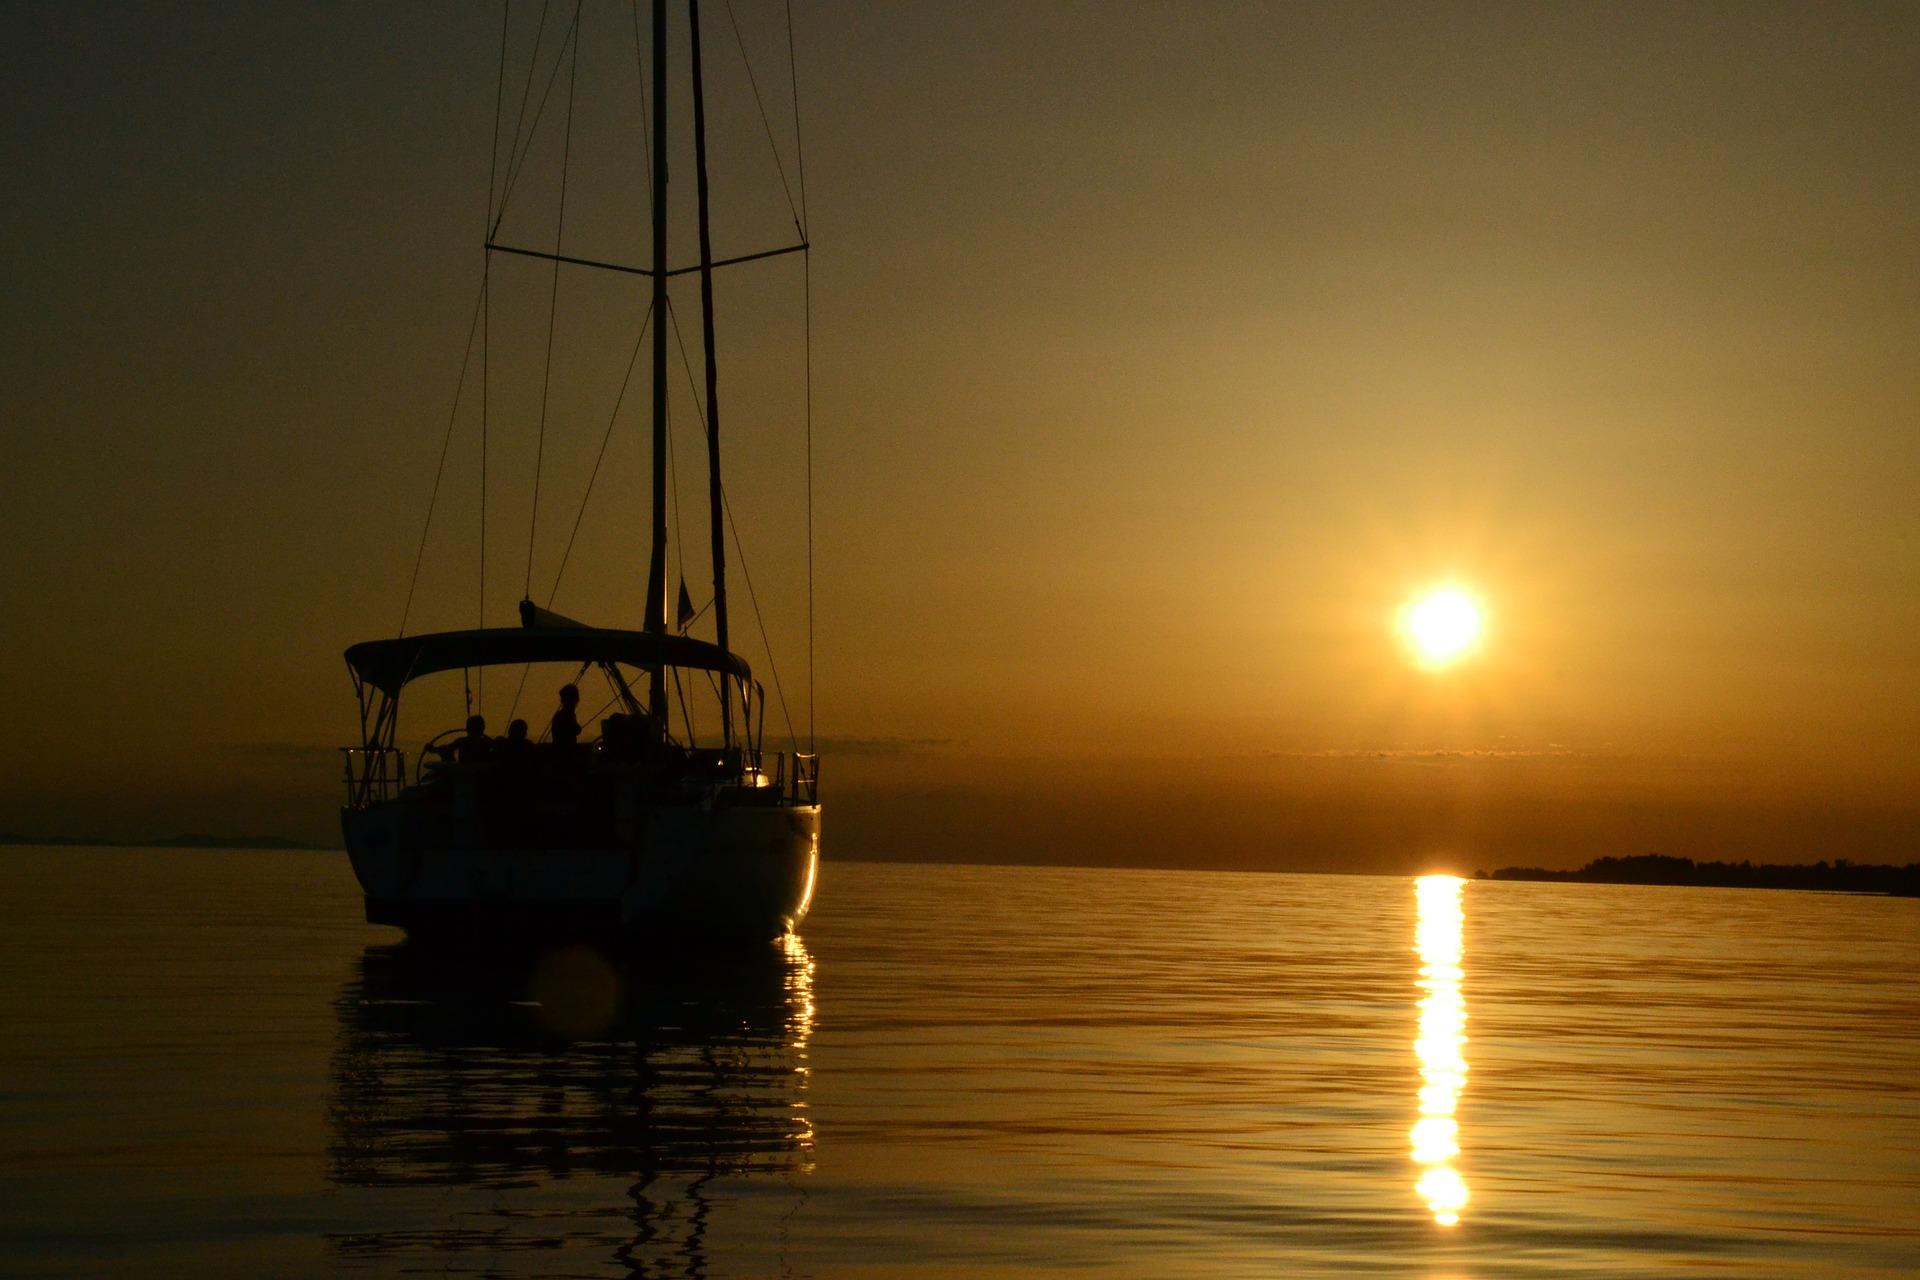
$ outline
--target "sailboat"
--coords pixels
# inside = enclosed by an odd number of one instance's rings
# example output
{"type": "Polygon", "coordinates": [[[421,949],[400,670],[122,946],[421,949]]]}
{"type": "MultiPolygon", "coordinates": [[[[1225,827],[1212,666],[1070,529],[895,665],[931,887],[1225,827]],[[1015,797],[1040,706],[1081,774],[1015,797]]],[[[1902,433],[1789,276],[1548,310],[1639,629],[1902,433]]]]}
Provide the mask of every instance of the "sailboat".
{"type": "Polygon", "coordinates": [[[491,940],[505,935],[642,937],[662,932],[769,938],[793,931],[812,904],[821,857],[818,758],[813,752],[769,750],[765,744],[765,691],[746,660],[729,647],[712,278],[715,268],[807,249],[803,225],[798,245],[716,262],[711,247],[698,0],[687,0],[700,251],[697,269],[668,264],[666,0],[652,0],[652,262],[648,267],[603,263],[494,243],[499,224],[491,211],[488,250],[652,277],[653,388],[650,557],[643,626],[637,630],[592,626],[522,599],[517,625],[402,635],[357,643],[344,652],[359,708],[360,744],[344,749],[346,797],[341,816],[346,851],[364,895],[366,919],[417,934],[491,940]],[[696,269],[701,283],[715,639],[685,635],[688,607],[683,576],[676,629],[667,619],[667,283],[696,269]],[[596,724],[577,726],[570,702],[555,720],[554,741],[486,738],[479,716],[440,733],[419,751],[412,773],[398,743],[401,696],[413,682],[438,673],[553,662],[604,676],[614,711],[596,724]],[[689,705],[694,688],[716,694],[718,730],[698,741],[689,705]]]}

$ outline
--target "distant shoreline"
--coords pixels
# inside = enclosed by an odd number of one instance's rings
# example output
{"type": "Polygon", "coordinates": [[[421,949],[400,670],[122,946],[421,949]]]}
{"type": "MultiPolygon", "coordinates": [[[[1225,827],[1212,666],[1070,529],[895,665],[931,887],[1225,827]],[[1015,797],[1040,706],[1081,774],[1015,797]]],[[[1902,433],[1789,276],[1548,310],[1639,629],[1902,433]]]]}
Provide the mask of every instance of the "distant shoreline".
{"type": "MultiPolygon", "coordinates": [[[[1905,865],[1857,864],[1844,859],[1807,864],[1769,864],[1705,862],[1662,854],[1601,858],[1574,870],[1514,866],[1472,872],[1473,880],[1790,889],[1920,897],[1920,862],[1905,865]]],[[[113,839],[97,836],[32,835],[0,831],[0,847],[198,849],[274,852],[339,852],[338,844],[318,844],[265,835],[222,836],[198,833],[140,839],[113,839]]],[[[1122,871],[1218,871],[1230,873],[1405,876],[1404,872],[1354,872],[1331,868],[1312,871],[1261,867],[1188,867],[1040,861],[982,861],[965,863],[870,855],[837,857],[835,861],[889,865],[959,865],[985,867],[1073,868],[1122,871]]]]}
{"type": "Polygon", "coordinates": [[[336,846],[312,844],[275,836],[250,835],[242,836],[221,836],[193,833],[133,840],[111,839],[98,836],[81,836],[27,835],[0,831],[0,846],[85,847],[121,848],[193,848],[256,851],[328,851],[336,846]]]}
{"type": "Polygon", "coordinates": [[[1576,870],[1564,871],[1533,867],[1511,867],[1475,872],[1475,879],[1494,880],[1820,890],[1920,897],[1920,862],[1904,866],[1856,864],[1844,859],[1799,865],[1708,862],[1662,855],[1644,855],[1600,858],[1576,870]]]}

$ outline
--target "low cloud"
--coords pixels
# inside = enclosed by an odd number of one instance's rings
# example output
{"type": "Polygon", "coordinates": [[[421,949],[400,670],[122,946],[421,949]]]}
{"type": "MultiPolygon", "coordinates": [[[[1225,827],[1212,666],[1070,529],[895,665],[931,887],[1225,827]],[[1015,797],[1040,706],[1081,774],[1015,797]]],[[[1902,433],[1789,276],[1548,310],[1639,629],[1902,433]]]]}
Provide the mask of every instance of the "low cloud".
{"type": "Polygon", "coordinates": [[[829,736],[818,739],[818,751],[824,755],[887,757],[922,755],[933,753],[958,744],[956,739],[882,736],[865,737],[855,736],[829,736]]]}
{"type": "Polygon", "coordinates": [[[1429,764],[1558,760],[1581,761],[1615,758],[1611,753],[1601,753],[1553,744],[1540,747],[1461,749],[1390,747],[1304,750],[1270,750],[1261,754],[1267,759],[1378,761],[1388,763],[1429,764]]]}
{"type": "Polygon", "coordinates": [[[298,766],[303,767],[323,763],[338,765],[340,744],[321,744],[286,742],[260,742],[254,743],[222,744],[214,749],[226,761],[277,766],[298,766]]]}

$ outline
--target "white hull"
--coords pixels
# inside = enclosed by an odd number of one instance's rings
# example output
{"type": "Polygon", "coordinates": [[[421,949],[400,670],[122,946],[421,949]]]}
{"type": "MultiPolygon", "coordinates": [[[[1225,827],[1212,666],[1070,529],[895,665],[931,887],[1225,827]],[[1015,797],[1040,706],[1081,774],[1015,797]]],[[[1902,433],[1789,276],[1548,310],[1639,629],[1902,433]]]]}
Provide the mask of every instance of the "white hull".
{"type": "Polygon", "coordinates": [[[411,932],[489,937],[502,933],[647,935],[666,932],[772,937],[792,930],[807,913],[818,873],[819,805],[716,805],[692,801],[637,806],[628,839],[607,848],[511,848],[463,846],[408,827],[408,807],[398,802],[342,811],[348,855],[364,892],[369,922],[400,925],[411,932]]]}

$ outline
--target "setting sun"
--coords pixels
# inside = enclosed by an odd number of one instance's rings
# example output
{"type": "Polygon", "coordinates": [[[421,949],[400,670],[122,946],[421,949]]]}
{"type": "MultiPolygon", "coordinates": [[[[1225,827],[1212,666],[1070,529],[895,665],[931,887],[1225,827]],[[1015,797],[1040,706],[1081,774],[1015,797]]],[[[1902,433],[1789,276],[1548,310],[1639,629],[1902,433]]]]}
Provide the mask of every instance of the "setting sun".
{"type": "Polygon", "coordinates": [[[1468,655],[1478,643],[1484,628],[1483,614],[1480,605],[1462,589],[1453,585],[1431,589],[1407,605],[1401,615],[1401,628],[1420,663],[1428,667],[1441,667],[1451,665],[1468,655]]]}

